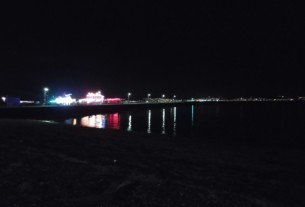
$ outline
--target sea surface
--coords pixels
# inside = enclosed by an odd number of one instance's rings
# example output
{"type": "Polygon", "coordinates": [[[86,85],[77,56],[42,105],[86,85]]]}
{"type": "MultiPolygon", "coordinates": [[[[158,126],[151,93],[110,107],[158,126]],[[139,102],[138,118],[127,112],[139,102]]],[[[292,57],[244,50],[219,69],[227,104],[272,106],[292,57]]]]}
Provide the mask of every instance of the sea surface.
{"type": "Polygon", "coordinates": [[[150,134],[164,134],[176,137],[180,136],[213,137],[217,137],[222,136],[239,138],[248,137],[266,137],[270,136],[275,137],[294,137],[305,138],[305,104],[301,103],[259,103],[204,103],[197,105],[183,106],[167,108],[156,108],[149,110],[128,111],[119,113],[103,114],[97,114],[88,116],[71,118],[64,121],[68,125],[80,125],[85,127],[89,127],[111,129],[121,130],[131,132],[140,132],[150,134]]]}

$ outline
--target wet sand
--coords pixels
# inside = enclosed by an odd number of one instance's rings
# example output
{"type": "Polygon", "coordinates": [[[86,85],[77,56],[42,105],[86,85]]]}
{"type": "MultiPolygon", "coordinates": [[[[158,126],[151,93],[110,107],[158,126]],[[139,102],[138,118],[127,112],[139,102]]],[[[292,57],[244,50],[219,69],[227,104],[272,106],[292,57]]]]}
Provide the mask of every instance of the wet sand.
{"type": "MultiPolygon", "coordinates": [[[[190,141],[188,137],[180,138],[156,135],[77,127],[37,121],[7,120],[0,120],[0,206],[95,206],[99,207],[112,206],[305,206],[305,161],[305,149],[301,146],[286,146],[282,144],[253,144],[245,142],[234,142],[209,139],[202,137],[200,142],[190,141]]],[[[279,137],[273,137],[274,141],[279,137]]]]}

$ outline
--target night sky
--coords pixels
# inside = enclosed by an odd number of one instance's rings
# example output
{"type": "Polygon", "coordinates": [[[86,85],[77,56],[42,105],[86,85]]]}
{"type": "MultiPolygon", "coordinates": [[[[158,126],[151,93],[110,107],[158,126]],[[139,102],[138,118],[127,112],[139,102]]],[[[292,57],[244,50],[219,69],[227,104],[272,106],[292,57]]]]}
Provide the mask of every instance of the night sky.
{"type": "Polygon", "coordinates": [[[305,13],[302,6],[288,1],[272,1],[261,3],[254,1],[200,1],[200,4],[187,1],[142,1],[72,1],[68,3],[61,1],[38,1],[34,3],[11,1],[1,5],[0,45],[1,57],[0,95],[20,96],[24,99],[41,99],[43,87],[48,86],[51,94],[71,93],[78,97],[84,96],[88,90],[100,90],[108,97],[126,97],[127,92],[131,92],[134,98],[146,97],[146,93],[151,93],[153,97],[160,97],[163,93],[169,96],[176,95],[183,98],[211,96],[233,97],[240,96],[278,96],[283,95],[304,96],[305,83],[302,74],[304,70],[305,13]]]}

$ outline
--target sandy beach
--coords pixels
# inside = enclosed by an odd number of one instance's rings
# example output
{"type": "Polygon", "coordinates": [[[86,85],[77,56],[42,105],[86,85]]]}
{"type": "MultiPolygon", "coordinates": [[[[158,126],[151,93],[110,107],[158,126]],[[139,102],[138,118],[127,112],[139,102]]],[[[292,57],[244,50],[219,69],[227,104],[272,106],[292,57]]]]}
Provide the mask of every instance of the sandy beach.
{"type": "Polygon", "coordinates": [[[105,207],[110,206],[305,206],[305,176],[305,152],[301,146],[269,145],[260,144],[254,145],[240,143],[202,138],[201,142],[190,142],[187,137],[179,138],[157,135],[150,135],[134,132],[130,133],[112,130],[104,130],[28,120],[9,120],[0,120],[0,206],[87,206],[105,207]]]}

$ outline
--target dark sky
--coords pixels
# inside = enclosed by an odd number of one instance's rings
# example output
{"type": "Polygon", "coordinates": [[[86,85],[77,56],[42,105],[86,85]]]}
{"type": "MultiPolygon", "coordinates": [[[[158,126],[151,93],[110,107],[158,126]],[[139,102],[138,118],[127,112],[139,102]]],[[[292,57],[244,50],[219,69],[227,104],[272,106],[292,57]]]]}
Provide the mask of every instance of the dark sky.
{"type": "Polygon", "coordinates": [[[255,1],[200,1],[200,3],[169,1],[142,1],[74,1],[70,3],[51,1],[24,2],[10,1],[1,5],[1,28],[0,95],[16,95],[26,98],[41,98],[43,86],[48,86],[52,93],[70,92],[78,96],[84,95],[89,90],[101,90],[107,97],[126,96],[127,92],[132,92],[134,98],[144,97],[149,92],[154,98],[164,93],[169,96],[175,94],[179,97],[228,96],[274,96],[285,95],[304,96],[305,83],[302,74],[304,67],[305,12],[301,6],[287,1],[268,1],[268,3],[259,3],[255,1]]]}

